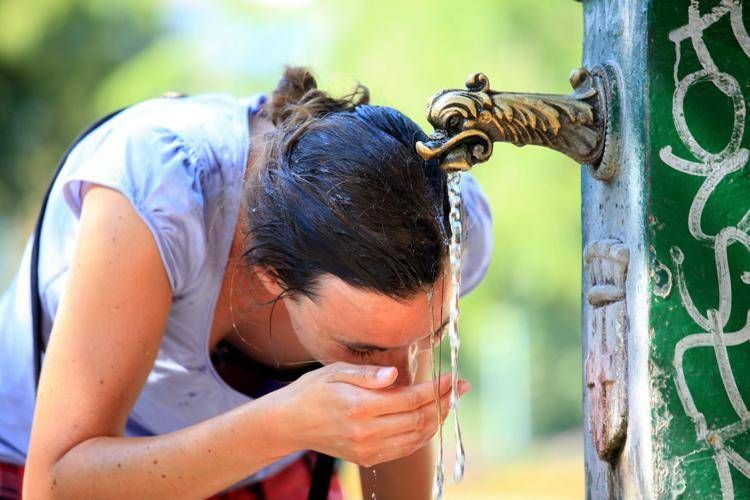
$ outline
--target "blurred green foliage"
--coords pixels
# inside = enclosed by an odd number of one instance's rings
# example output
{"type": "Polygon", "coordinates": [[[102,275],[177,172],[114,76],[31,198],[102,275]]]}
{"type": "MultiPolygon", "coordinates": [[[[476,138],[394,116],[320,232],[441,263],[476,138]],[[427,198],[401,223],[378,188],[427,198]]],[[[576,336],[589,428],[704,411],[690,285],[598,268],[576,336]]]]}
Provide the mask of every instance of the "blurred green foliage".
{"type": "Polygon", "coordinates": [[[150,44],[155,38],[157,27],[152,10],[136,3],[105,8],[95,3],[64,0],[51,0],[28,2],[3,0],[0,4],[0,211],[14,215],[35,209],[59,156],[86,121],[92,118],[91,99],[100,87],[103,78],[150,44]]]}
{"type": "MultiPolygon", "coordinates": [[[[86,123],[118,107],[174,89],[190,93],[219,91],[244,95],[273,90],[284,63],[310,65],[317,74],[320,87],[339,93],[349,90],[357,79],[370,88],[373,102],[398,108],[429,130],[423,113],[429,95],[444,87],[462,88],[467,75],[478,70],[487,74],[494,89],[569,93],[568,73],[581,62],[582,20],[580,4],[571,0],[479,0],[457,4],[448,0],[312,1],[190,1],[0,0],[0,211],[7,225],[4,261],[16,265],[45,186],[60,153],[86,123]]],[[[462,302],[462,370],[469,379],[478,380],[482,342],[500,341],[515,332],[495,331],[487,312],[508,303],[524,312],[530,340],[531,413],[533,434],[540,436],[581,424],[580,279],[580,167],[564,156],[538,148],[498,145],[490,162],[473,171],[491,200],[495,225],[495,257],[485,282],[462,302]]],[[[483,391],[484,379],[463,407],[469,423],[475,422],[483,391]]],[[[520,403],[508,399],[500,407],[520,403]]]]}

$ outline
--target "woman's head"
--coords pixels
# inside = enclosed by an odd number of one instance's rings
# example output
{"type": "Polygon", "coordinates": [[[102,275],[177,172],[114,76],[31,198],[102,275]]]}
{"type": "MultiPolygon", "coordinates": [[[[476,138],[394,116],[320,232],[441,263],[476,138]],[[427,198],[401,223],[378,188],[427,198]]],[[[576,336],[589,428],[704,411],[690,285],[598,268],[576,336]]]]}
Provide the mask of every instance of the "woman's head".
{"type": "MultiPolygon", "coordinates": [[[[381,303],[375,309],[364,307],[357,313],[373,322],[376,311],[393,316],[403,312],[403,321],[419,327],[429,323],[426,307],[428,294],[441,279],[446,260],[445,175],[435,162],[424,162],[415,151],[415,143],[426,136],[414,122],[393,108],[368,105],[368,90],[360,84],[351,95],[336,100],[317,88],[315,80],[305,68],[288,68],[270,101],[270,116],[276,128],[266,139],[266,152],[249,177],[245,203],[247,210],[251,243],[244,256],[248,264],[265,269],[278,281],[281,298],[295,303],[287,307],[293,317],[295,307],[308,300],[308,307],[335,308],[338,301],[330,301],[336,292],[358,297],[357,304],[372,301],[381,303]],[[427,323],[414,320],[421,309],[427,323]]],[[[341,310],[337,313],[344,318],[349,311],[341,310]]],[[[421,338],[427,334],[428,324],[421,333],[421,338]]],[[[391,344],[396,345],[399,338],[391,338],[391,344]]],[[[375,338],[369,343],[380,345],[375,338]]]]}

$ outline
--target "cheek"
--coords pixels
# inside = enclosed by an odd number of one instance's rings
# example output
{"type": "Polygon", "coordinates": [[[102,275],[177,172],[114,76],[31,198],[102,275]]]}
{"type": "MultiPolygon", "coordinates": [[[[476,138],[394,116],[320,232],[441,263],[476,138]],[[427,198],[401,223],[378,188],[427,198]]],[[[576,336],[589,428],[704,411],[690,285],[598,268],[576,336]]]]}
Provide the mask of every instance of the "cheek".
{"type": "Polygon", "coordinates": [[[291,324],[295,334],[299,342],[311,357],[323,364],[329,364],[338,361],[349,361],[347,354],[335,343],[326,339],[324,335],[319,330],[313,316],[306,312],[300,307],[290,307],[288,311],[291,324]]]}

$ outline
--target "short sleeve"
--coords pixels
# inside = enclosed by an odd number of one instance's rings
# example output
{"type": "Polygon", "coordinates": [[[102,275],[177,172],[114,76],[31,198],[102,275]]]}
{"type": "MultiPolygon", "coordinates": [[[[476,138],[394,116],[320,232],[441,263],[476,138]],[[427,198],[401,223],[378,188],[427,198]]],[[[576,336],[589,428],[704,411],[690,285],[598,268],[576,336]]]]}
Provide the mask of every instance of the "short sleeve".
{"type": "Polygon", "coordinates": [[[82,203],[81,193],[84,183],[100,184],[121,192],[131,203],[154,237],[169,279],[173,295],[179,295],[195,280],[206,258],[207,242],[199,159],[180,137],[167,129],[138,125],[122,125],[118,124],[85,139],[73,150],[61,172],[62,192],[66,203],[76,217],[80,217],[82,203]]]}
{"type": "Polygon", "coordinates": [[[492,218],[488,201],[477,181],[470,174],[466,173],[462,175],[462,199],[463,219],[466,226],[466,240],[463,251],[461,269],[460,296],[465,295],[472,291],[479,284],[486,274],[491,260],[494,244],[492,218]]]}

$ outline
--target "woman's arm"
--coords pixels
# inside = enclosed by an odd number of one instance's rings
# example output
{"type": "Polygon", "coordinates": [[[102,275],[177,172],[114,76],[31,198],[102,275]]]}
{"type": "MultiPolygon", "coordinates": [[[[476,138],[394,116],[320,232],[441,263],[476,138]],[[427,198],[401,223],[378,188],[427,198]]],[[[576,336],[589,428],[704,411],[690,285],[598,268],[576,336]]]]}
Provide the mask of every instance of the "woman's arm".
{"type": "Polygon", "coordinates": [[[39,387],[24,484],[24,498],[64,496],[79,498],[100,496],[138,498],[149,496],[205,496],[233,483],[291,451],[277,436],[256,429],[268,429],[263,404],[249,405],[181,431],[153,438],[133,439],[122,437],[127,417],[143,386],[157,354],[171,303],[171,292],[168,279],[155,242],[147,227],[124,196],[109,188],[94,186],[86,195],[80,220],[80,229],[67,283],[56,316],[39,387]]]}

